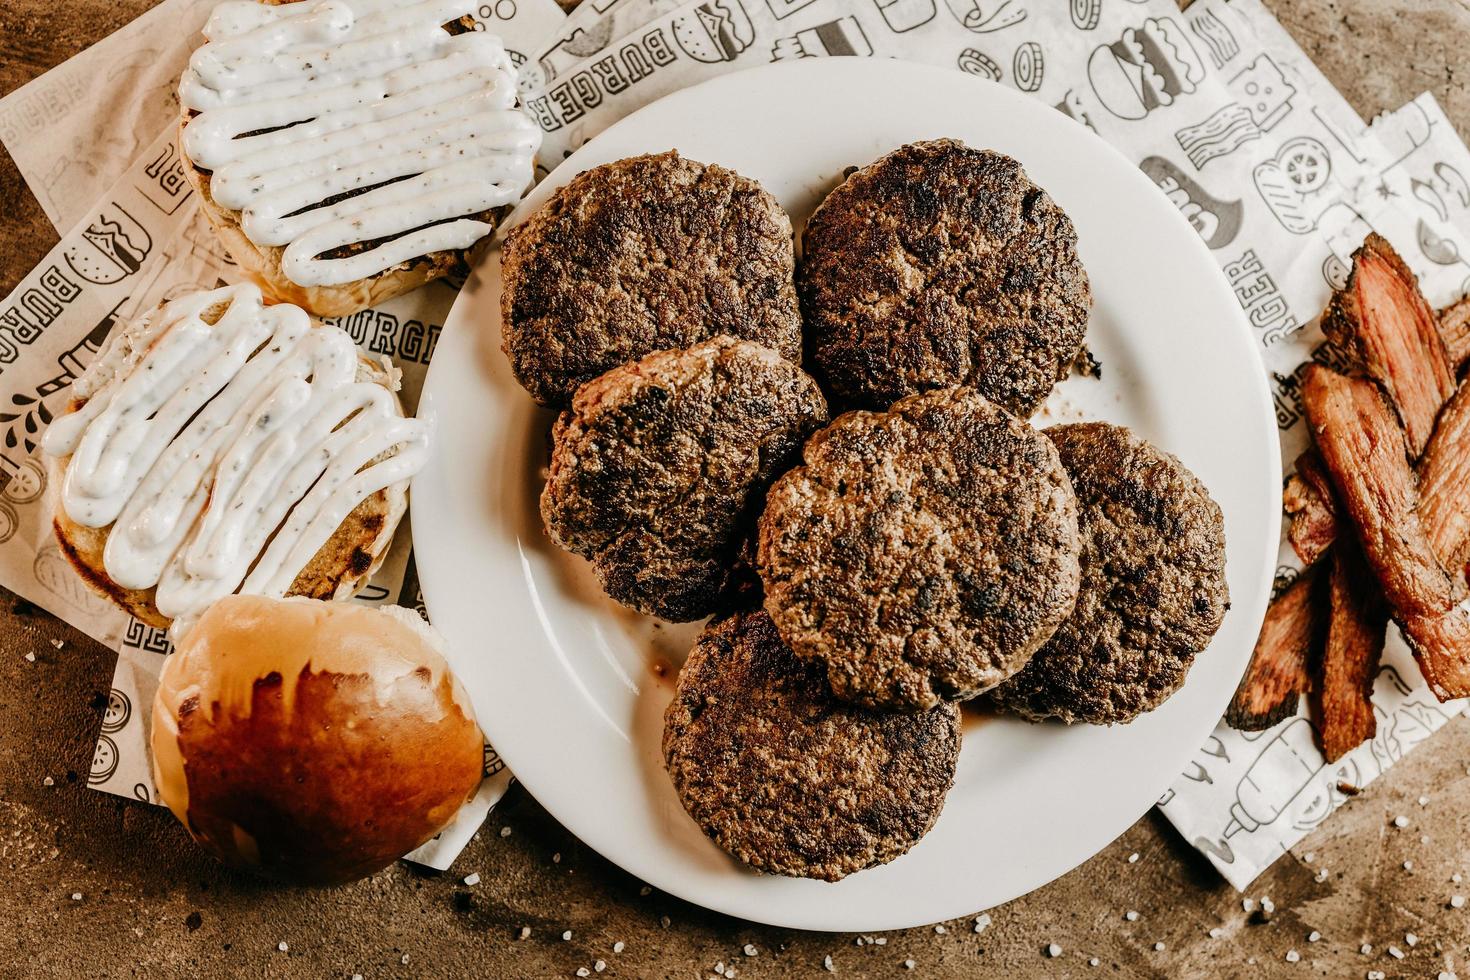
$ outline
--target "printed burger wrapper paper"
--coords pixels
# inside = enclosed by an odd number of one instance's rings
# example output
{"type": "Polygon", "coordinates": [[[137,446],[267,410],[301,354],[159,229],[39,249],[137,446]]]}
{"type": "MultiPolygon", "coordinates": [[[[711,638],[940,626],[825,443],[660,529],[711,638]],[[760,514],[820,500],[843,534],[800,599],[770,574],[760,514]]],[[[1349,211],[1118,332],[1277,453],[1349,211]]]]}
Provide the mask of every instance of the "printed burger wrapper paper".
{"type": "MultiPolygon", "coordinates": [[[[1303,362],[1334,360],[1315,322],[1333,286],[1344,283],[1351,252],[1371,227],[1394,241],[1436,306],[1457,297],[1470,281],[1470,155],[1429,95],[1365,125],[1257,0],[1200,0],[1182,11],[1164,0],[586,0],[567,17],[548,0],[500,0],[480,6],[477,17],[518,53],[524,102],[546,134],[537,173],[545,174],[576,147],[644,104],[715,75],[788,58],[836,56],[890,57],[949,66],[1027,92],[1093,130],[1130,157],[1194,226],[1217,259],[1251,325],[1270,382],[1287,468],[1307,443],[1298,387],[1303,362]]],[[[195,209],[173,148],[174,84],[210,5],[206,0],[166,0],[149,15],[0,101],[0,135],[59,229],[69,228],[61,243],[0,307],[0,467],[10,477],[0,496],[0,582],[119,650],[118,669],[89,782],[108,791],[154,801],[144,738],[147,711],[166,642],[87,592],[55,549],[46,519],[44,471],[34,456],[36,438],[112,325],[183,288],[236,274],[195,209]],[[137,137],[161,132],[140,154],[137,137]]],[[[1364,785],[1463,708],[1436,703],[1396,634],[1374,685],[1380,735],[1329,768],[1304,713],[1266,732],[1247,735],[1219,726],[1160,802],[1162,812],[1240,889],[1344,801],[1337,784],[1364,785]]],[[[341,322],[365,348],[396,358],[412,405],[455,289],[442,282],[341,322]]],[[[459,822],[414,858],[444,868],[465,844],[510,777],[487,746],[487,786],[459,822]]],[[[406,528],[363,601],[421,605],[406,528]]],[[[1290,548],[1282,547],[1277,586],[1298,573],[1290,548]]]]}
{"type": "MultiPolygon", "coordinates": [[[[112,326],[192,288],[240,278],[198,208],[176,152],[177,82],[214,3],[210,0],[167,0],[128,26],[0,101],[0,136],[63,238],[0,306],[0,511],[0,583],[118,651],[118,661],[88,780],[93,788],[158,804],[147,744],[149,710],[169,644],[163,632],[137,621],[87,589],[62,556],[51,532],[45,467],[37,452],[38,436],[52,417],[64,409],[68,385],[92,359],[112,326]]],[[[457,286],[439,282],[362,313],[336,320],[366,351],[391,357],[402,372],[402,401],[411,412],[457,286]]],[[[453,824],[408,857],[437,869],[448,868],[507,788],[511,775],[487,743],[484,782],[453,824]]],[[[499,0],[476,11],[482,25],[503,37],[513,57],[523,60],[565,16],[552,0],[499,0]]],[[[357,601],[399,604],[422,608],[406,519],[378,573],[357,601]]]]}

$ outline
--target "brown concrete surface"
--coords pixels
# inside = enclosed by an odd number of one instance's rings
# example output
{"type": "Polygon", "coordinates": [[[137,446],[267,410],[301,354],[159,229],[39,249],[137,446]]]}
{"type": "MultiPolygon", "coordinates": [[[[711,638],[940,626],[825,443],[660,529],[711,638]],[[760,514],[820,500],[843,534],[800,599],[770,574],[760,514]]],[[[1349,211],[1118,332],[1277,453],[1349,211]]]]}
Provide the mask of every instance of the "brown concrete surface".
{"type": "MultiPolygon", "coordinates": [[[[435,875],[400,865],[369,880],[327,892],[283,888],[227,872],[199,854],[167,812],[86,789],[85,780],[112,670],[112,653],[0,591],[0,976],[568,976],[603,959],[607,977],[707,977],[720,960],[748,978],[822,974],[825,956],[846,976],[1009,977],[1362,977],[1375,968],[1390,977],[1434,977],[1448,970],[1470,979],[1470,908],[1450,909],[1451,895],[1470,892],[1470,719],[1453,722],[1274,865],[1249,891],[1276,904],[1269,922],[1251,921],[1237,896],[1155,813],[1146,816],[1091,861],[1041,890],[990,912],[991,924],[977,935],[969,919],[887,935],[885,945],[855,945],[855,937],[756,927],[652,892],[578,843],[520,789],[514,788],[449,874],[435,875]],[[1413,822],[1402,831],[1391,823],[1401,813],[1413,822]],[[460,883],[472,871],[482,876],[474,888],[460,883]]],[[[1463,136],[1470,130],[1470,2],[1455,0],[1267,0],[1288,28],[1364,116],[1397,106],[1427,88],[1438,97],[1463,136]]],[[[0,7],[0,93],[9,91],[141,13],[149,0],[6,0],[0,7]]],[[[54,233],[7,157],[0,161],[0,291],[8,291],[55,242],[54,233]]]]}

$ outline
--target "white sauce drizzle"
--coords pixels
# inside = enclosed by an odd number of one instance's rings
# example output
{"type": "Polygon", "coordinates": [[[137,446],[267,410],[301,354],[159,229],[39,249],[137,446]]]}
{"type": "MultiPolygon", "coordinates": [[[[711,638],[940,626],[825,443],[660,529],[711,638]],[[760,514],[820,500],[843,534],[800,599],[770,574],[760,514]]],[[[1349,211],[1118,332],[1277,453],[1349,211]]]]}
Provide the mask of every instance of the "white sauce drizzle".
{"type": "Polygon", "coordinates": [[[61,503],[71,520],[93,529],[113,525],[103,553],[106,574],[125,589],[156,587],[155,603],[163,616],[191,620],[217,599],[234,591],[282,597],[305,566],[357,505],[375,492],[413,476],[427,460],[432,426],[427,421],[401,417],[391,393],[377,383],[355,380],[360,356],[349,335],[337,327],[313,327],[304,311],[292,305],[264,305],[259,287],[247,283],[183,296],[115,334],[73,388],[74,397],[88,399],[79,411],[55,419],[42,438],[47,454],[71,457],[61,492],[61,503]],[[230,304],[216,324],[206,324],[200,314],[221,302],[230,304]],[[375,463],[374,457],[396,447],[396,454],[375,463]]]}
{"type": "Polygon", "coordinates": [[[257,246],[285,246],[280,265],[287,278],[302,286],[333,285],[363,279],[431,251],[468,248],[493,228],[468,216],[516,202],[531,182],[542,131],[516,106],[515,69],[500,39],[480,31],[451,35],[441,26],[475,10],[470,0],[320,0],[268,6],[249,0],[231,0],[216,7],[204,31],[209,42],[194,52],[179,86],[182,105],[199,113],[184,126],[183,145],[193,162],[212,172],[210,193],[221,206],[241,212],[241,230],[257,246]],[[365,251],[332,260],[317,257],[335,247],[390,238],[365,251]],[[361,188],[374,188],[328,205],[321,202],[361,188]]]}

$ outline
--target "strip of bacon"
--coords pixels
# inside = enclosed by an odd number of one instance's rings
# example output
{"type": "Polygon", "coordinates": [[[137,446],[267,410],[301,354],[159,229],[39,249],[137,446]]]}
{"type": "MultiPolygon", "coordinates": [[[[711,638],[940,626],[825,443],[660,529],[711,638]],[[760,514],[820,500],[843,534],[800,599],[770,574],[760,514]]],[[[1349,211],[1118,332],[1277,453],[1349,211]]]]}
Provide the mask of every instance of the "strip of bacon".
{"type": "Polygon", "coordinates": [[[1449,574],[1438,560],[1420,518],[1418,487],[1405,452],[1404,433],[1375,384],[1365,379],[1345,377],[1319,364],[1309,365],[1303,380],[1303,399],[1321,457],[1332,480],[1344,515],[1354,525],[1368,564],[1382,587],[1394,620],[1399,623],[1427,681],[1441,700],[1470,695],[1470,615],[1458,608],[1467,595],[1464,579],[1449,574]]]}
{"type": "Polygon", "coordinates": [[[1439,330],[1445,344],[1452,365],[1457,373],[1463,371],[1470,360],[1470,293],[1438,312],[1439,330]]]}
{"type": "Polygon", "coordinates": [[[1440,408],[1455,390],[1455,376],[1435,315],[1420,291],[1416,278],[1389,243],[1377,233],[1370,233],[1353,256],[1353,265],[1346,287],[1335,292],[1322,316],[1322,328],[1328,337],[1354,357],[1363,373],[1384,387],[1399,412],[1413,458],[1420,456],[1429,439],[1440,408]]]}
{"type": "Polygon", "coordinates": [[[1317,580],[1317,570],[1308,568],[1270,604],[1248,669],[1226,713],[1226,724],[1241,731],[1259,731],[1269,728],[1296,713],[1299,696],[1310,688],[1311,664],[1316,660],[1322,637],[1324,623],[1317,580]]]}
{"type": "Polygon", "coordinates": [[[1288,538],[1294,550],[1305,566],[1312,566],[1330,549],[1338,534],[1338,517],[1329,479],[1316,452],[1309,450],[1298,457],[1295,473],[1286,480],[1283,493],[1283,509],[1291,517],[1288,538]]]}
{"type": "Polygon", "coordinates": [[[1355,544],[1347,541],[1334,549],[1329,583],[1330,613],[1319,678],[1316,685],[1322,751],[1330,763],[1376,735],[1376,721],[1371,700],[1372,685],[1384,647],[1388,612],[1355,544]]]}
{"type": "Polygon", "coordinates": [[[1430,545],[1441,563],[1453,573],[1470,573],[1470,488],[1470,380],[1462,384],[1441,412],[1437,425],[1418,467],[1420,498],[1420,518],[1429,536],[1430,545]]]}

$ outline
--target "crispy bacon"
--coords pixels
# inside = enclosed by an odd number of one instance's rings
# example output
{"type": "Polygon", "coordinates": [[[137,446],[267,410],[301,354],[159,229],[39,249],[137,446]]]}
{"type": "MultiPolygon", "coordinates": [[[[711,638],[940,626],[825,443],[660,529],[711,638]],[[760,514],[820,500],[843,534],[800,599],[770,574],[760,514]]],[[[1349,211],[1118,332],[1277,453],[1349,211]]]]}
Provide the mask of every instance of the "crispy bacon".
{"type": "Polygon", "coordinates": [[[1444,566],[1452,572],[1466,573],[1470,558],[1470,379],[1462,384],[1441,412],[1437,425],[1418,467],[1421,500],[1420,514],[1434,552],[1444,566]]]}
{"type": "Polygon", "coordinates": [[[1310,669],[1320,646],[1324,626],[1315,568],[1304,572],[1270,604],[1248,669],[1226,713],[1226,724],[1243,731],[1259,731],[1273,726],[1296,712],[1299,694],[1306,693],[1310,686],[1310,669]]]}
{"type": "Polygon", "coordinates": [[[1346,541],[1334,549],[1329,580],[1330,613],[1320,672],[1316,685],[1322,752],[1331,763],[1376,734],[1376,721],[1371,700],[1372,685],[1384,647],[1388,613],[1355,543],[1346,541]]]}
{"type": "Polygon", "coordinates": [[[1287,479],[1283,493],[1283,509],[1291,517],[1288,538],[1294,550],[1305,566],[1314,565],[1331,547],[1338,532],[1338,517],[1329,479],[1316,452],[1309,450],[1298,457],[1295,473],[1287,479]]]}
{"type": "Polygon", "coordinates": [[[1463,371],[1470,360],[1470,295],[1466,295],[1439,312],[1439,330],[1445,344],[1452,365],[1457,373],[1463,371]]]}
{"type": "Polygon", "coordinates": [[[1453,392],[1455,377],[1437,319],[1420,291],[1416,278],[1389,243],[1377,233],[1370,233],[1353,256],[1353,267],[1345,288],[1335,292],[1321,318],[1325,334],[1353,357],[1362,373],[1382,385],[1399,412],[1413,458],[1417,458],[1427,444],[1440,408],[1453,392]]]}
{"type": "Polygon", "coordinates": [[[1467,595],[1462,577],[1450,575],[1439,561],[1420,517],[1418,487],[1405,452],[1404,433],[1373,381],[1345,377],[1319,364],[1309,365],[1303,380],[1303,399],[1321,457],[1334,486],[1344,516],[1354,525],[1368,564],[1382,588],[1393,618],[1399,623],[1431,687],[1441,700],[1470,695],[1470,619],[1458,607],[1467,595]]]}

